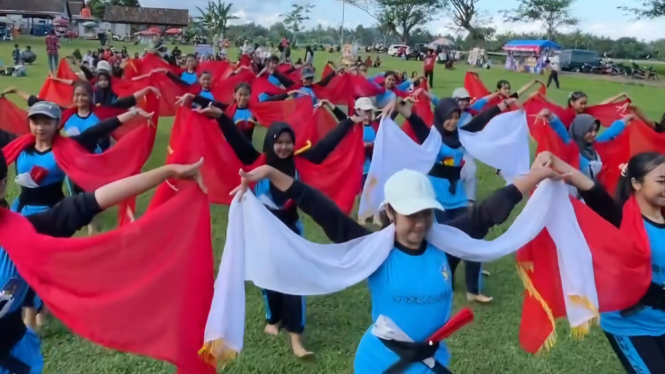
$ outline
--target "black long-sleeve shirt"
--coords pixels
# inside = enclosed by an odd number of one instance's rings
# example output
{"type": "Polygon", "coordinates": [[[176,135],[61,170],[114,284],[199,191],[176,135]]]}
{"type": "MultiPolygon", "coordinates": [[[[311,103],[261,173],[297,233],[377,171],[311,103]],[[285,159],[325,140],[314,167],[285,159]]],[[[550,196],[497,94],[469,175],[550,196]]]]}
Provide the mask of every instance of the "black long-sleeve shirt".
{"type": "Polygon", "coordinates": [[[95,216],[102,211],[95,197],[94,191],[87,193],[81,193],[66,197],[53,207],[43,212],[37,213],[26,217],[35,228],[38,233],[48,235],[54,237],[60,237],[65,238],[73,236],[77,231],[89,224],[95,216]]]}
{"type": "MultiPolygon", "coordinates": [[[[335,203],[320,192],[300,181],[295,180],[293,184],[286,192],[287,196],[295,201],[298,207],[320,225],[330,240],[336,243],[341,243],[370,234],[368,230],[342,212],[335,203]]],[[[513,185],[509,185],[496,191],[484,201],[475,205],[466,213],[445,224],[459,229],[475,239],[483,239],[491,227],[505,222],[514,208],[522,200],[522,193],[513,185]]]]}
{"type": "MultiPolygon", "coordinates": [[[[497,106],[494,106],[480,113],[469,121],[469,123],[462,127],[465,131],[474,132],[478,132],[482,130],[492,118],[501,113],[501,109],[497,106]]],[[[419,143],[421,144],[426,140],[429,135],[430,129],[425,123],[420,116],[412,112],[408,119],[419,143]]]]}
{"type": "MultiPolygon", "coordinates": [[[[132,95],[128,96],[119,98],[112,103],[109,107],[113,108],[122,109],[128,109],[137,105],[136,98],[132,95]]],[[[27,101],[28,106],[31,107],[38,102],[47,101],[32,94],[27,101]]],[[[67,108],[60,107],[61,111],[67,110],[67,108]]]]}
{"type": "MultiPolygon", "coordinates": [[[[247,165],[251,165],[261,156],[261,152],[257,151],[251,143],[246,138],[233,122],[233,120],[226,115],[222,115],[218,120],[219,125],[222,132],[227,141],[243,164],[247,165]]],[[[342,140],[347,133],[354,125],[350,118],[340,122],[337,127],[328,133],[324,138],[307,150],[297,156],[302,157],[315,164],[321,164],[342,140]]]]}

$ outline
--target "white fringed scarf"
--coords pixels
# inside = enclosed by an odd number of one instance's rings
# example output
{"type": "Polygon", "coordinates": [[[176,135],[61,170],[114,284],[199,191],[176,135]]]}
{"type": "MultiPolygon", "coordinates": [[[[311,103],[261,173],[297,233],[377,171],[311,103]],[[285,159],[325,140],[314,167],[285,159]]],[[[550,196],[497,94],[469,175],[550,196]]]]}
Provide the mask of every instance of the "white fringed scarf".
{"type": "MultiPolygon", "coordinates": [[[[251,281],[259,287],[289,294],[309,296],[337,292],[365,280],[385,261],[394,245],[395,232],[392,225],[378,232],[342,244],[321,244],[313,243],[287,229],[255,196],[248,192],[242,200],[235,198],[230,209],[225,247],[216,283],[214,296],[205,332],[204,352],[219,358],[230,351],[240,352],[243,346],[245,319],[245,281],[251,281]]],[[[462,259],[480,262],[493,261],[518,250],[547,228],[557,247],[562,286],[565,295],[567,315],[572,327],[580,326],[597,316],[598,304],[591,253],[580,228],[564,183],[547,181],[540,184],[521,213],[503,235],[491,241],[473,239],[457,228],[435,224],[427,234],[427,241],[438,249],[462,259]],[[584,300],[589,302],[584,304],[571,300],[584,300]]],[[[476,152],[475,156],[484,163],[492,153],[491,149],[480,149],[472,141],[505,153],[501,155],[494,154],[492,166],[505,170],[508,175],[520,175],[528,170],[528,135],[516,127],[522,126],[523,112],[506,114],[489,124],[487,129],[470,137],[460,137],[476,152]],[[521,156],[526,148],[527,152],[526,160],[509,159],[508,155],[521,156]],[[523,134],[526,147],[508,142],[518,141],[523,134]],[[491,142],[482,135],[485,131],[492,136],[491,142]],[[502,126],[502,131],[491,131],[493,126],[502,126]],[[509,124],[502,120],[520,120],[509,124]],[[512,162],[511,166],[502,164],[512,162]]],[[[438,152],[436,132],[432,132],[423,146],[418,146],[405,135],[403,141],[394,130],[401,131],[395,123],[384,121],[377,137],[373,163],[398,164],[397,170],[408,168],[427,172],[433,163],[434,156],[425,164],[425,155],[418,147],[438,152]],[[400,145],[400,152],[384,152],[386,145],[400,145]]],[[[375,191],[382,194],[383,186],[376,186],[375,191]]],[[[386,180],[389,176],[379,175],[376,180],[386,180]]]]}

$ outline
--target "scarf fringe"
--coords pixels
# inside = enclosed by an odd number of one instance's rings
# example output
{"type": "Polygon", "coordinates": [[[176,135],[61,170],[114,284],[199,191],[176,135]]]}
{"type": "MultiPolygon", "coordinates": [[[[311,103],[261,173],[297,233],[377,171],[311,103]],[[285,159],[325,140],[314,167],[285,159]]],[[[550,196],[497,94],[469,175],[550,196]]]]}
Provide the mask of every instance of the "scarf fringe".
{"type": "Polygon", "coordinates": [[[534,267],[532,262],[521,262],[517,264],[517,271],[519,276],[522,281],[525,288],[529,293],[533,297],[541,304],[541,306],[546,313],[552,325],[552,331],[548,337],[545,340],[537,353],[539,353],[544,350],[547,351],[551,350],[556,343],[557,339],[555,321],[552,310],[547,303],[536,289],[528,275],[527,272],[533,272],[534,267]]]}
{"type": "Polygon", "coordinates": [[[204,343],[203,347],[199,350],[198,354],[205,363],[216,368],[219,362],[227,362],[236,359],[238,355],[238,352],[231,350],[226,347],[224,339],[219,339],[212,341],[204,343]]]}

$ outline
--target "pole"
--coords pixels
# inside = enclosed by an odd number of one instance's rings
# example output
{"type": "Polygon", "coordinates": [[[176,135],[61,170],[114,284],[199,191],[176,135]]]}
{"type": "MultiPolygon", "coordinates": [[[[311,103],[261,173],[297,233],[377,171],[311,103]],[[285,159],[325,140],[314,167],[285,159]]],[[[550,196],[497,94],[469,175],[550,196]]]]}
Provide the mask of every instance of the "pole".
{"type": "Polygon", "coordinates": [[[345,0],[342,0],[343,4],[342,15],[341,36],[340,42],[340,46],[343,46],[344,44],[344,27],[345,9],[345,0]]]}

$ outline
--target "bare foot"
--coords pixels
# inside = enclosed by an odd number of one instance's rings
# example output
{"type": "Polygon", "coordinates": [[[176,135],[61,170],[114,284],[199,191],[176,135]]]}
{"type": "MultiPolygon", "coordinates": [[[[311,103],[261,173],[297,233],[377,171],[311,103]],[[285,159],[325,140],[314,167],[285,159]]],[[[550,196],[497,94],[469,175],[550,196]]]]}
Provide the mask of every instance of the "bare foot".
{"type": "Polygon", "coordinates": [[[264,330],[265,333],[270,335],[274,335],[275,336],[279,334],[279,327],[276,323],[275,325],[267,324],[264,330]]]}
{"type": "Polygon", "coordinates": [[[293,350],[296,357],[301,358],[305,358],[310,357],[314,355],[314,353],[306,350],[302,343],[302,335],[290,333],[291,339],[291,341],[293,350]]]}
{"type": "Polygon", "coordinates": [[[488,303],[492,301],[493,299],[494,298],[490,297],[480,294],[476,295],[476,294],[467,293],[467,300],[470,301],[481,303],[488,303]]]}

